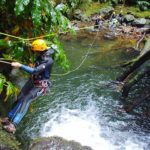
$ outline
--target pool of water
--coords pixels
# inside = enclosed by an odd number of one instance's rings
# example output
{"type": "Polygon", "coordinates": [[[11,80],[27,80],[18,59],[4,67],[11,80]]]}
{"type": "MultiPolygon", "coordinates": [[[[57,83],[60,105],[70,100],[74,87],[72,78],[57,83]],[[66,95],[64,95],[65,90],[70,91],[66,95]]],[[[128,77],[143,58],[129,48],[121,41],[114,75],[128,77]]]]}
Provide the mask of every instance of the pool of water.
{"type": "MultiPolygon", "coordinates": [[[[64,48],[71,63],[71,67],[70,70],[73,70],[79,66],[84,58],[86,58],[81,67],[65,76],[52,76],[53,85],[50,92],[45,96],[37,99],[33,106],[33,112],[27,114],[19,127],[18,133],[23,137],[34,138],[38,137],[59,136],[69,140],[74,140],[81,143],[83,145],[89,146],[95,150],[148,150],[150,146],[150,133],[144,130],[144,126],[137,124],[137,117],[126,113],[122,108],[122,104],[120,100],[120,93],[116,91],[116,86],[113,82],[122,71],[120,68],[113,67],[134,56],[133,52],[127,52],[122,49],[127,45],[122,45],[122,48],[118,49],[114,48],[118,41],[96,40],[92,46],[93,39],[75,39],[67,41],[62,41],[64,48]]],[[[55,65],[52,73],[59,74],[63,73],[55,65]]]]}

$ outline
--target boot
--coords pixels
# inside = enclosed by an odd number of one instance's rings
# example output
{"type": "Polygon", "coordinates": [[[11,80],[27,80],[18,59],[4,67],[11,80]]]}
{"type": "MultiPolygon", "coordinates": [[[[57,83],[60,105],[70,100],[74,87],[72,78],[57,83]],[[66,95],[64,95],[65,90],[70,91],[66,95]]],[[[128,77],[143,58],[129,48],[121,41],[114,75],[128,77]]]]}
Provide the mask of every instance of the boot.
{"type": "Polygon", "coordinates": [[[16,128],[13,123],[8,124],[10,125],[5,125],[4,124],[3,129],[10,133],[15,134],[16,130],[16,128]]]}

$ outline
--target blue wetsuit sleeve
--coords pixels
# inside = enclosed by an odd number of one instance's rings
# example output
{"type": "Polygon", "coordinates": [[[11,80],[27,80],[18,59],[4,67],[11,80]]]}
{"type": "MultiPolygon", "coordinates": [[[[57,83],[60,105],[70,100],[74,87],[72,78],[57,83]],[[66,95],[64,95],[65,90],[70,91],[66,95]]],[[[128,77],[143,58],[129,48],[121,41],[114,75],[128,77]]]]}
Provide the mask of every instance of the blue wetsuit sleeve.
{"type": "Polygon", "coordinates": [[[20,68],[25,71],[32,74],[33,73],[35,72],[35,69],[25,65],[21,65],[21,67],[20,68]]]}
{"type": "Polygon", "coordinates": [[[45,70],[46,67],[52,65],[53,64],[53,60],[51,57],[47,62],[40,65],[34,68],[28,67],[30,66],[23,65],[22,64],[20,68],[25,71],[29,73],[34,74],[41,72],[44,70],[45,70]]]}

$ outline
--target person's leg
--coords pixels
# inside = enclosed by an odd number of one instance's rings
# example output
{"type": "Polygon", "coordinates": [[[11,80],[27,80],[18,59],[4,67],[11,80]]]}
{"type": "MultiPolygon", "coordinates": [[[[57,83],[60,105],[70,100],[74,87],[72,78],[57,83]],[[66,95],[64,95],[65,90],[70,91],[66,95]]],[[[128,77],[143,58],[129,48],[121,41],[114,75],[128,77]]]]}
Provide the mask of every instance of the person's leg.
{"type": "Polygon", "coordinates": [[[21,91],[17,97],[17,101],[14,102],[12,110],[8,113],[8,117],[11,121],[14,117],[16,112],[20,109],[22,102],[23,104],[23,100],[24,100],[26,95],[32,90],[34,86],[31,79],[29,79],[26,83],[21,90],[21,91]]]}
{"type": "Polygon", "coordinates": [[[25,98],[24,96],[24,99],[18,101],[17,105],[16,106],[11,112],[13,112],[13,118],[11,118],[11,122],[7,125],[4,125],[3,128],[7,131],[11,133],[15,133],[16,131],[16,127],[20,122],[25,115],[28,109],[31,102],[37,97],[41,95],[43,95],[44,90],[42,89],[44,88],[33,88],[26,96],[25,98]]]}
{"type": "Polygon", "coordinates": [[[43,95],[44,93],[44,92],[43,88],[38,88],[40,87],[36,88],[36,87],[32,89],[26,96],[22,101],[20,107],[16,112],[15,115],[12,120],[12,123],[16,126],[18,125],[27,112],[31,102],[34,100],[39,96],[43,95]]]}

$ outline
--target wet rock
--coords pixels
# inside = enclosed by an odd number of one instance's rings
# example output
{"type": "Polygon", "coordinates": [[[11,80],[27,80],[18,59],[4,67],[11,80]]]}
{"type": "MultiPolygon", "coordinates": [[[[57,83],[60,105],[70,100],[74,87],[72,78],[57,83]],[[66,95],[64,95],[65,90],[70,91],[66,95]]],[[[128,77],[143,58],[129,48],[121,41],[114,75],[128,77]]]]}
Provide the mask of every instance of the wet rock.
{"type": "Polygon", "coordinates": [[[116,38],[116,34],[114,33],[106,33],[105,35],[104,33],[104,38],[108,40],[115,40],[116,38]]]}
{"type": "Polygon", "coordinates": [[[128,14],[124,16],[124,22],[127,23],[133,22],[135,19],[135,17],[133,15],[129,14],[128,14]]]}
{"type": "Polygon", "coordinates": [[[139,27],[143,27],[146,23],[146,19],[144,18],[138,18],[134,20],[132,24],[133,25],[139,27]]]}
{"type": "Polygon", "coordinates": [[[90,21],[90,19],[84,14],[83,13],[81,10],[77,9],[78,10],[75,10],[74,14],[74,18],[78,20],[85,21],[90,21]]]}
{"type": "Polygon", "coordinates": [[[114,10],[114,8],[110,6],[109,6],[105,8],[102,8],[99,13],[104,16],[110,16],[110,15],[114,10]]]}
{"type": "Polygon", "coordinates": [[[77,142],[73,141],[68,141],[60,137],[51,137],[47,138],[40,138],[33,141],[31,143],[29,147],[29,150],[46,150],[44,149],[53,150],[93,150],[90,147],[86,146],[81,146],[81,144],[77,142]]]}
{"type": "Polygon", "coordinates": [[[141,53],[142,54],[147,53],[145,52],[149,51],[150,47],[150,36],[148,39],[147,38],[143,49],[141,53]]]}
{"type": "Polygon", "coordinates": [[[0,120],[0,150],[20,150],[19,146],[20,144],[17,140],[15,136],[16,135],[13,135],[9,133],[5,132],[7,131],[2,130],[1,119],[0,120]]]}
{"type": "Polygon", "coordinates": [[[150,19],[146,19],[146,25],[150,25],[150,19]]]}

